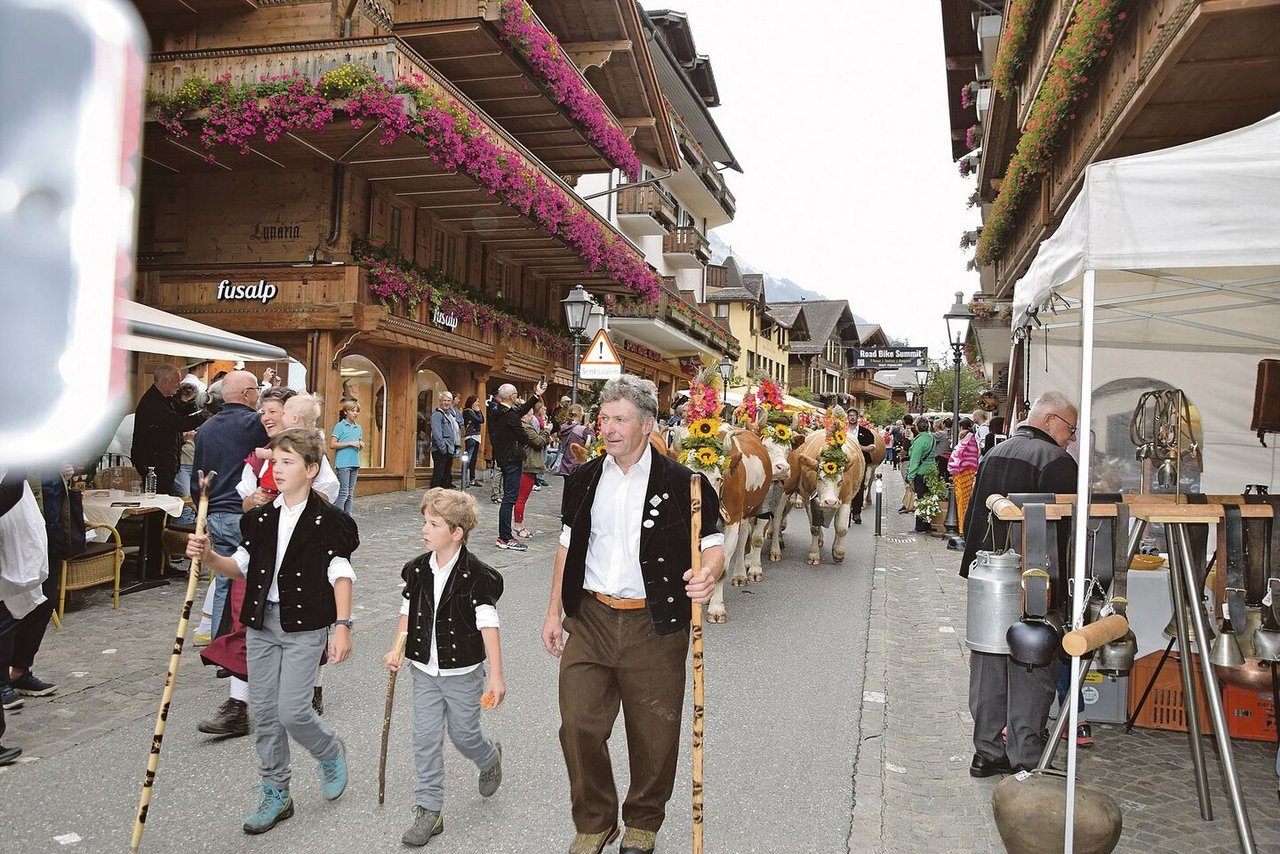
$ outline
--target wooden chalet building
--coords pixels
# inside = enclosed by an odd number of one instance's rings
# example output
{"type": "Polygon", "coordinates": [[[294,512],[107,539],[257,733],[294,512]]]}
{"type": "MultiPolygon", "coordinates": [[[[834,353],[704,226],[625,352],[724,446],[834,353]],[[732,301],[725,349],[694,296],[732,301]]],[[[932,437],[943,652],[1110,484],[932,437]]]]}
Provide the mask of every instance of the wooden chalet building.
{"type": "Polygon", "coordinates": [[[847,408],[855,404],[849,385],[851,359],[850,350],[859,346],[856,321],[846,300],[803,300],[792,302],[780,302],[771,304],[771,313],[779,322],[791,325],[788,370],[788,384],[791,389],[807,388],[815,400],[824,406],[839,405],[847,408]]]}
{"type": "Polygon", "coordinates": [[[778,319],[766,301],[763,276],[759,274],[742,274],[731,255],[722,264],[724,286],[710,289],[706,300],[713,308],[713,314],[719,319],[727,322],[732,335],[741,343],[741,356],[736,360],[735,375],[746,379],[760,372],[785,388],[788,384],[790,339],[794,322],[804,323],[800,314],[789,320],[778,319]]]}
{"type": "Polygon", "coordinates": [[[962,236],[960,245],[977,250],[970,266],[980,273],[981,299],[992,312],[972,325],[970,344],[978,346],[985,374],[1018,396],[1023,346],[1011,354],[1008,309],[1015,285],[1035,257],[1040,243],[1054,233],[1081,186],[1085,167],[1097,161],[1176,146],[1246,126],[1280,110],[1280,5],[1270,0],[1147,0],[1093,5],[1085,16],[1076,0],[994,4],[972,0],[941,0],[952,152],[964,174],[976,174],[974,203],[981,206],[983,227],[962,236]],[[1048,107],[1064,97],[1069,92],[1065,113],[1048,122],[1048,107]]]}
{"type": "MultiPolygon", "coordinates": [[[[574,191],[584,176],[678,170],[687,162],[652,51],[654,26],[632,0],[497,2],[493,0],[135,0],[153,45],[146,86],[161,109],[149,109],[144,139],[137,286],[139,302],[278,345],[302,366],[302,383],[324,396],[324,428],[331,429],[344,394],[360,400],[366,438],[360,494],[415,487],[429,477],[429,415],[441,390],[483,398],[504,381],[526,390],[545,374],[556,397],[572,383],[570,347],[560,301],[578,284],[602,301],[611,298],[680,316],[686,338],[710,352],[731,350],[727,334],[696,305],[703,294],[674,286],[635,241],[574,191]],[[569,60],[549,68],[527,48],[555,35],[569,60]],[[599,97],[590,110],[564,106],[555,86],[599,97]],[[392,92],[369,87],[374,74],[397,88],[392,92]],[[259,127],[243,117],[257,105],[259,127]]],[[[673,376],[679,367],[659,343],[628,350],[631,359],[673,376]]]]}

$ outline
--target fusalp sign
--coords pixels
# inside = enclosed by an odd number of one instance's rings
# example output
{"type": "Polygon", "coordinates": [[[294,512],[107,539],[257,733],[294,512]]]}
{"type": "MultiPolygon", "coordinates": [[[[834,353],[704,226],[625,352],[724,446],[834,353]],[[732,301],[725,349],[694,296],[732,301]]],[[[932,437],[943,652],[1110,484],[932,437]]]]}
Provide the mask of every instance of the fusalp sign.
{"type": "Polygon", "coordinates": [[[226,279],[219,282],[216,299],[221,300],[257,300],[264,304],[268,302],[277,295],[278,289],[276,285],[268,283],[262,280],[255,284],[232,284],[230,280],[226,279]]]}

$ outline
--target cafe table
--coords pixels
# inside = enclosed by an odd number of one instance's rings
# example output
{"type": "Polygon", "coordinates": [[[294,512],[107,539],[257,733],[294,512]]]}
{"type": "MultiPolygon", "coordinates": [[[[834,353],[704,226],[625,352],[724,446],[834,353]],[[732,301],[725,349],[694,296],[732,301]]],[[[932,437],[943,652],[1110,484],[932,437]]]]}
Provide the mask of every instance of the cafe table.
{"type": "Polygon", "coordinates": [[[141,517],[143,534],[138,553],[139,579],[136,583],[121,589],[121,595],[168,584],[168,579],[162,577],[164,555],[161,542],[164,514],[174,517],[181,516],[184,506],[183,498],[162,494],[135,493],[112,489],[85,490],[81,497],[86,524],[107,524],[116,527],[122,517],[141,517]]]}

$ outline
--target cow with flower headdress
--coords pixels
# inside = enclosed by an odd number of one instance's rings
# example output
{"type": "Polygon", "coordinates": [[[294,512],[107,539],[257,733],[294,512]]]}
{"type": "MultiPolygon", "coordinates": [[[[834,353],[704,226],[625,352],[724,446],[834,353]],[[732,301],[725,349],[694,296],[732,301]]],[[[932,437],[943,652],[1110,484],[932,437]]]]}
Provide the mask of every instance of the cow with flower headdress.
{"type": "Polygon", "coordinates": [[[855,436],[851,436],[843,410],[836,406],[825,414],[823,428],[810,434],[790,457],[791,471],[786,486],[787,492],[799,498],[809,518],[812,545],[806,563],[817,566],[821,561],[824,528],[834,523],[834,534],[831,553],[832,561],[841,563],[845,555],[845,542],[853,504],[865,474],[865,462],[855,436]]]}

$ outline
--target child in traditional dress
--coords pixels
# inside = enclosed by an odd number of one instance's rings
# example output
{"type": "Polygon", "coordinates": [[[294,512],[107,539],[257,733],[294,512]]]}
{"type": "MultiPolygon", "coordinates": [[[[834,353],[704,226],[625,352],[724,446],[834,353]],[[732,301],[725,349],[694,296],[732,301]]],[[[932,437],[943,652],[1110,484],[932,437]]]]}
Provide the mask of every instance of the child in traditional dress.
{"type": "Polygon", "coordinates": [[[436,487],[426,491],[420,506],[424,521],[422,532],[427,551],[403,567],[404,599],[396,637],[407,634],[404,656],[395,642],[383,660],[388,670],[397,671],[407,655],[413,666],[414,752],[416,779],[413,825],[402,835],[402,844],[419,847],[443,831],[443,741],[445,728],[457,749],[479,767],[479,793],[487,798],[496,792],[502,780],[502,746],[484,734],[480,725],[481,708],[495,708],[506,696],[496,604],[504,589],[501,575],[466,549],[467,537],[478,521],[478,507],[469,493],[436,487]],[[482,664],[487,657],[489,664],[487,679],[482,664]]]}
{"type": "Polygon", "coordinates": [[[330,662],[339,664],[350,656],[353,570],[349,559],[360,543],[355,522],[311,490],[324,455],[321,440],[315,430],[294,428],[282,431],[272,439],[274,484],[280,493],[271,503],[246,512],[241,521],[242,544],[232,556],[219,556],[212,549],[207,536],[190,535],[187,552],[224,576],[245,579],[245,594],[239,620],[248,628],[246,637],[249,698],[262,779],[258,806],[242,825],[246,834],[263,833],[294,814],[290,790],[289,737],[303,745],[318,761],[324,798],[336,800],[346,788],[348,773],[344,744],[312,709],[312,690],[321,656],[327,645],[330,662]]]}

